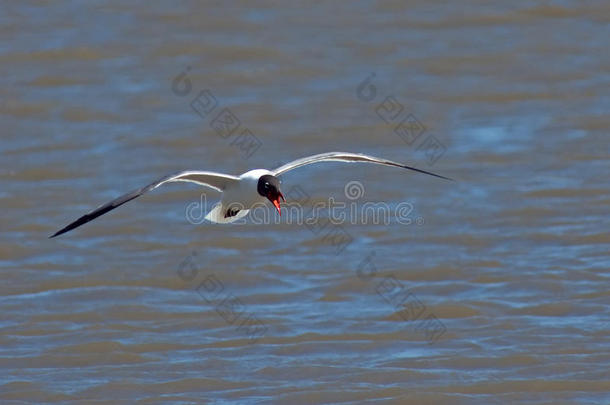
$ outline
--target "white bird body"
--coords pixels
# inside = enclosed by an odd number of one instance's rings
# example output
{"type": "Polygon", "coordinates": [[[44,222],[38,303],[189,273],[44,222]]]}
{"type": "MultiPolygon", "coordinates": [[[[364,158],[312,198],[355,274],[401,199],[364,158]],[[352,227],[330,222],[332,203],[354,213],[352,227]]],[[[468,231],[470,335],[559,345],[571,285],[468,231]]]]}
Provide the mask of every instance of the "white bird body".
{"type": "Polygon", "coordinates": [[[105,204],[82,216],[55,233],[51,237],[60,235],[84,224],[106,213],[131,200],[168,182],[190,182],[212,188],[223,193],[221,199],[205,217],[209,221],[219,223],[229,223],[245,216],[251,208],[268,200],[272,202],[281,216],[280,199],[285,200],[280,190],[280,180],[276,177],[296,168],[314,163],[331,161],[372,163],[403,168],[445,179],[452,180],[443,176],[392,161],[363,154],[346,152],[328,152],[295,160],[273,170],[261,169],[255,169],[244,173],[238,177],[221,173],[208,171],[185,171],[163,177],[146,186],[125,194],[105,204]]]}
{"type": "Polygon", "coordinates": [[[265,203],[266,197],[257,192],[258,183],[260,178],[265,175],[269,175],[273,176],[273,172],[265,169],[254,169],[240,175],[238,181],[230,183],[223,191],[221,199],[206,216],[205,219],[214,223],[230,223],[246,216],[251,208],[257,205],[261,205],[265,203]],[[228,212],[234,212],[237,211],[235,215],[229,216],[224,215],[228,212]]]}
{"type": "Polygon", "coordinates": [[[274,173],[265,169],[255,169],[244,173],[239,176],[239,182],[234,185],[232,184],[224,191],[221,201],[227,204],[236,202],[241,204],[246,209],[265,202],[266,198],[257,192],[258,180],[265,175],[274,175],[274,173]]]}

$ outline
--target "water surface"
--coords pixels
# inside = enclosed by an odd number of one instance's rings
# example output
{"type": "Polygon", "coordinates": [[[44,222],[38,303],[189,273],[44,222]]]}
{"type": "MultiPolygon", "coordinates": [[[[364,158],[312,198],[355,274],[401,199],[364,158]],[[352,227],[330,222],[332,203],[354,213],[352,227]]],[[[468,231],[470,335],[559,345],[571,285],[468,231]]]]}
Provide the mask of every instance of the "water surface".
{"type": "Polygon", "coordinates": [[[608,5],[602,1],[507,4],[473,1],[437,6],[421,1],[355,2],[348,7],[303,3],[298,11],[292,6],[183,2],[170,4],[97,2],[81,5],[23,1],[3,4],[0,20],[0,117],[3,129],[0,201],[3,213],[0,252],[0,401],[7,404],[34,403],[580,403],[610,403],[609,363],[609,188],[608,5]],[[56,240],[46,237],[93,207],[172,171],[187,169],[219,170],[237,174],[254,167],[273,167],[294,158],[331,150],[364,152],[415,165],[459,180],[455,183],[384,167],[330,164],[291,172],[282,178],[285,192],[306,191],[309,206],[329,198],[359,207],[366,203],[411,204],[410,224],[351,221],[326,227],[299,225],[285,217],[270,224],[196,225],[185,214],[188,204],[200,202],[202,189],[188,184],[170,184],[56,240]],[[218,135],[211,122],[225,107],[240,121],[239,131],[218,135]],[[202,118],[190,105],[205,89],[215,98],[216,108],[202,118]],[[365,194],[353,199],[343,191],[350,181],[359,181],[365,194]],[[410,130],[396,133],[394,128],[407,117],[410,130]]]}

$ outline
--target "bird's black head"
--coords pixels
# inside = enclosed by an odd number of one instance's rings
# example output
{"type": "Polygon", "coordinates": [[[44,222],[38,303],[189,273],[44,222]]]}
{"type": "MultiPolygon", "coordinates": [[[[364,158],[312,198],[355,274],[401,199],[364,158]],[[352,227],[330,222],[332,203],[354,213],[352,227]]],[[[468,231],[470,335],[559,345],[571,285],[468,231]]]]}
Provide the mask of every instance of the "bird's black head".
{"type": "Polygon", "coordinates": [[[280,198],[285,201],[284,197],[280,190],[280,182],[278,178],[272,175],[264,175],[259,178],[257,186],[257,190],[258,194],[269,199],[276,208],[279,214],[281,215],[280,202],[280,198]]]}

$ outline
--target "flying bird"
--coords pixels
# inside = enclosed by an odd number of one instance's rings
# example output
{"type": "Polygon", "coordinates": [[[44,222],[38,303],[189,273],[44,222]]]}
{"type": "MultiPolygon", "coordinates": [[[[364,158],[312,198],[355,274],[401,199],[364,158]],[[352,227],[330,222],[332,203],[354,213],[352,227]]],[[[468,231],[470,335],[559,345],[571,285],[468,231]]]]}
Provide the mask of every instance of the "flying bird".
{"type": "Polygon", "coordinates": [[[268,200],[274,205],[279,215],[281,215],[280,199],[284,201],[284,197],[280,189],[280,181],[278,177],[291,170],[314,163],[334,161],[371,163],[408,169],[447,180],[453,181],[452,179],[420,169],[381,158],[363,154],[344,152],[328,152],[298,159],[283,165],[273,170],[261,169],[250,170],[238,176],[209,171],[184,171],[163,177],[143,187],[122,195],[82,216],[50,236],[52,238],[74,229],[168,182],[191,182],[214,189],[222,193],[221,199],[206,216],[206,220],[216,223],[230,223],[247,215],[249,208],[268,200]]]}

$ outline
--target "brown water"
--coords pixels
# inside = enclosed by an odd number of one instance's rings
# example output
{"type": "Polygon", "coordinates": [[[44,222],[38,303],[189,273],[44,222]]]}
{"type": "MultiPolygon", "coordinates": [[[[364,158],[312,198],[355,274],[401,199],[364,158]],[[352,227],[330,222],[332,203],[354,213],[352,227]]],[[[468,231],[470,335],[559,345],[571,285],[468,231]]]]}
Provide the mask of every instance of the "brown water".
{"type": "Polygon", "coordinates": [[[88,5],[21,1],[0,5],[1,180],[0,301],[0,403],[43,403],[479,403],[610,404],[609,156],[609,4],[601,1],[564,1],[524,4],[474,1],[437,5],[422,1],[354,2],[339,8],[319,3],[228,6],[224,3],[92,2],[88,5]],[[362,221],[327,223],[322,213],[316,225],[298,225],[286,213],[278,224],[201,225],[184,211],[200,199],[202,189],[186,184],[170,184],[56,240],[46,237],[93,207],[167,173],[183,169],[209,169],[237,173],[332,149],[364,152],[406,162],[458,179],[453,183],[381,166],[328,164],[292,172],[283,177],[283,187],[294,202],[301,191],[311,196],[305,207],[330,197],[358,208],[369,202],[411,206],[407,225],[392,217],[389,225],[362,221]],[[242,123],[234,134],[216,133],[211,121],[225,107],[242,123]],[[206,88],[215,108],[201,117],[189,105],[206,88]],[[349,182],[357,187],[355,196],[343,192],[349,182]],[[411,113],[400,133],[393,128],[411,113]]]}

